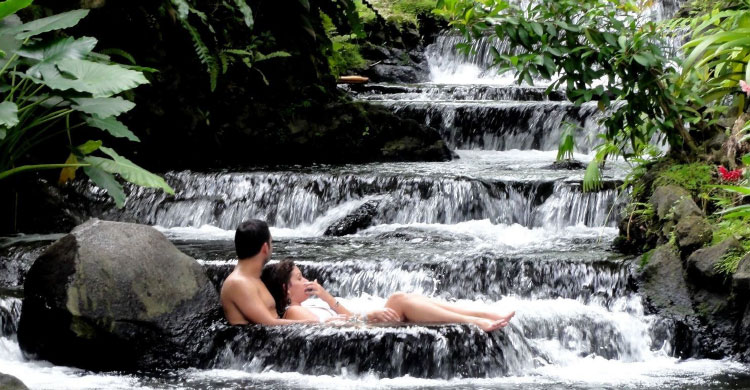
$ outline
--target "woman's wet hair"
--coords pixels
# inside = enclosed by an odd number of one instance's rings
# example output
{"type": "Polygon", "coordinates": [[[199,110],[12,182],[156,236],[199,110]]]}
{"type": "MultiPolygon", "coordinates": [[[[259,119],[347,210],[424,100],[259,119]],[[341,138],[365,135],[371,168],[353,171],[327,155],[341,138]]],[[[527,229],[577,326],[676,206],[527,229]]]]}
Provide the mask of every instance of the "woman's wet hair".
{"type": "Polygon", "coordinates": [[[275,264],[270,264],[265,266],[261,275],[261,279],[275,300],[276,308],[279,317],[283,317],[286,308],[288,304],[288,298],[287,289],[295,264],[292,259],[286,258],[275,264]]]}

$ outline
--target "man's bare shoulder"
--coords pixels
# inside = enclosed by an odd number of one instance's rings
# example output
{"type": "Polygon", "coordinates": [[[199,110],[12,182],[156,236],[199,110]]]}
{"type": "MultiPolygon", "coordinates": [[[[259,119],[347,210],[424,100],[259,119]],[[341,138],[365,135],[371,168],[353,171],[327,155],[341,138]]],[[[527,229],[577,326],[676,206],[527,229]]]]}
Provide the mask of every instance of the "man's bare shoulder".
{"type": "Polygon", "coordinates": [[[238,291],[243,291],[248,292],[255,291],[259,288],[261,283],[259,280],[241,275],[241,274],[232,272],[226,279],[223,284],[222,289],[222,295],[228,293],[233,294],[238,291]]]}

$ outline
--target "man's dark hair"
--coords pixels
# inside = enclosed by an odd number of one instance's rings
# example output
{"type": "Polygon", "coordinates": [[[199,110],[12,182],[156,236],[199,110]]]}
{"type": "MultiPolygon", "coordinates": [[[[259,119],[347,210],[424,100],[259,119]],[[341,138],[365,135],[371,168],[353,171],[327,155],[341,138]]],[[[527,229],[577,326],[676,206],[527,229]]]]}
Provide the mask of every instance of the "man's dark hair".
{"type": "Polygon", "coordinates": [[[287,258],[276,264],[265,265],[261,275],[261,280],[264,283],[274,299],[278,315],[283,318],[289,300],[287,290],[291,276],[292,271],[294,270],[295,264],[292,260],[287,258]]]}
{"type": "Polygon", "coordinates": [[[238,259],[243,259],[255,256],[260,250],[264,243],[269,243],[271,238],[269,227],[266,222],[256,219],[253,219],[242,222],[237,228],[235,236],[235,246],[238,259]]]}

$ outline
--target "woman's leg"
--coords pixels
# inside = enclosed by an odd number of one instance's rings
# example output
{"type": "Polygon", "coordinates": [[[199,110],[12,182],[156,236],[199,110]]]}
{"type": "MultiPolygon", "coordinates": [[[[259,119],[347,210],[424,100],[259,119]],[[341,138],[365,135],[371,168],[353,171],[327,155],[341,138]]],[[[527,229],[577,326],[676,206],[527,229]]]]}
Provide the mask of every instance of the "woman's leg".
{"type": "Polygon", "coordinates": [[[479,317],[488,319],[493,320],[499,320],[508,321],[515,315],[515,311],[512,311],[505,314],[501,314],[490,311],[482,311],[463,308],[457,305],[426,298],[428,299],[436,305],[445,309],[456,313],[475,317],[479,317]]]}
{"type": "Polygon", "coordinates": [[[503,320],[492,320],[485,318],[463,314],[449,310],[436,304],[437,303],[423,296],[412,294],[397,293],[390,296],[384,307],[393,309],[403,319],[408,322],[421,323],[470,323],[475,324],[485,331],[492,331],[507,325],[507,321],[503,320]]]}

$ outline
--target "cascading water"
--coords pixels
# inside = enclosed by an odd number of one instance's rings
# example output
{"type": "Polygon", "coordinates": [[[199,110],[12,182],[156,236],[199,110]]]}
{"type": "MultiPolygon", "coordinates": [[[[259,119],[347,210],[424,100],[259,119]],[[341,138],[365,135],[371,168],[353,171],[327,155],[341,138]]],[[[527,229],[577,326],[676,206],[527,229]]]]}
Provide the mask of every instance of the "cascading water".
{"type": "Polygon", "coordinates": [[[266,388],[462,388],[545,389],[636,388],[725,389],[750,384],[748,367],[729,361],[679,360],[671,356],[672,325],[647,313],[632,280],[637,267],[632,260],[609,250],[626,196],[617,188],[628,167],[618,161],[604,170],[604,190],[592,193],[581,192],[582,171],[551,170],[562,122],[574,122],[585,129],[578,134],[576,160],[590,161],[591,138],[599,132],[596,106],[570,106],[559,93],[546,97],[540,88],[503,85],[504,80],[493,78],[494,85],[465,84],[490,75],[476,70],[488,63],[480,46],[477,57],[463,62],[450,54],[452,38],[444,37],[427,53],[436,69],[446,70],[426,85],[371,85],[352,91],[356,98],[388,106],[399,114],[420,120],[439,129],[461,159],[443,163],[394,163],[201,173],[188,171],[167,173],[166,178],[178,193],[173,198],[147,189],[132,189],[124,210],[114,209],[99,189],[83,184],[79,189],[91,198],[99,217],[154,225],[200,263],[218,287],[234,266],[233,228],[249,217],[267,219],[273,227],[275,258],[293,257],[310,279],[317,279],[347,307],[357,310],[381,307],[390,295],[400,291],[422,294],[469,308],[518,312],[507,328],[489,335],[466,325],[381,327],[344,325],[339,327],[316,326],[225,328],[210,331],[214,353],[207,367],[143,376],[92,373],[23,358],[15,340],[21,303],[18,291],[30,262],[54,236],[29,244],[6,244],[0,253],[10,276],[0,280],[0,371],[16,375],[33,388],[266,388]],[[378,205],[369,227],[341,238],[323,236],[327,227],[369,202],[378,205]]]}

